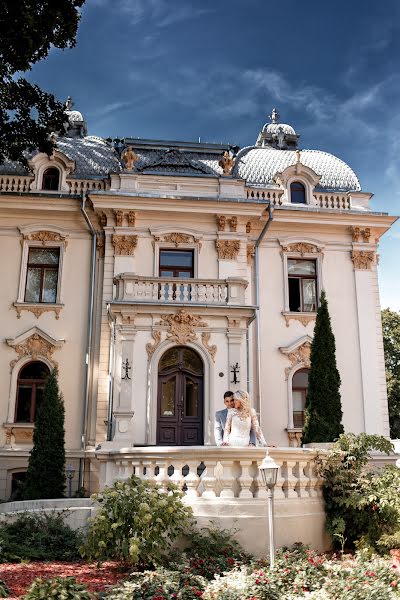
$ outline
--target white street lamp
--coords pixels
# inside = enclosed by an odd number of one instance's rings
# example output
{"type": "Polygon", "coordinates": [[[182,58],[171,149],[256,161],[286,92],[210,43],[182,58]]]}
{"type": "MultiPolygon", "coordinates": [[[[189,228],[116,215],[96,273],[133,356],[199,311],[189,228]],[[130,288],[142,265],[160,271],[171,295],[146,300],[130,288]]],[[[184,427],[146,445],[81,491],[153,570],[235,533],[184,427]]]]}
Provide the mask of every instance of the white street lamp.
{"type": "Polygon", "coordinates": [[[279,467],[267,452],[259,468],[264,484],[267,490],[268,504],[268,514],[269,536],[270,569],[273,569],[275,561],[274,526],[273,501],[273,491],[276,484],[279,467]]]}
{"type": "Polygon", "coordinates": [[[69,498],[71,498],[72,488],[72,478],[73,480],[75,474],[75,470],[73,466],[69,465],[68,465],[65,470],[66,477],[68,481],[68,494],[69,498]]]}

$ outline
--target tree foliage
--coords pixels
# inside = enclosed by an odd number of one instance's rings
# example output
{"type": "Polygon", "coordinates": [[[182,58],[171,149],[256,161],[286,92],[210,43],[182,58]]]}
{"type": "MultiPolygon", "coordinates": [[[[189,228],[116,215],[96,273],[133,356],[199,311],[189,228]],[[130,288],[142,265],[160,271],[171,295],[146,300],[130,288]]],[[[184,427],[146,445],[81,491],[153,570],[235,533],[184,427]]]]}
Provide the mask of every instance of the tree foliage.
{"type": "Polygon", "coordinates": [[[336,363],[336,351],[334,335],[332,331],[326,296],[323,290],[320,299],[320,304],[317,314],[311,353],[311,364],[308,391],[305,412],[305,423],[303,433],[303,443],[324,442],[331,442],[338,438],[341,433],[343,433],[341,399],[339,388],[341,382],[336,363]]]}
{"type": "Polygon", "coordinates": [[[65,482],[65,445],[64,417],[65,413],[63,399],[58,386],[58,372],[55,368],[50,374],[46,382],[42,402],[37,412],[33,436],[33,447],[30,454],[26,478],[22,493],[24,499],[44,499],[59,498],[64,496],[65,482]]]}
{"type": "Polygon", "coordinates": [[[382,325],[384,349],[389,411],[390,433],[392,439],[400,439],[400,312],[391,311],[389,308],[382,311],[382,325]]]}
{"type": "Polygon", "coordinates": [[[33,64],[46,57],[52,46],[62,49],[74,47],[80,15],[78,10],[86,0],[8,0],[3,0],[0,13],[0,164],[6,158],[15,161],[24,161],[23,151],[31,151],[37,148],[41,151],[51,153],[52,145],[49,139],[49,133],[62,129],[65,118],[63,105],[50,94],[43,92],[40,88],[21,77],[17,77],[17,73],[29,71],[33,64]]]}

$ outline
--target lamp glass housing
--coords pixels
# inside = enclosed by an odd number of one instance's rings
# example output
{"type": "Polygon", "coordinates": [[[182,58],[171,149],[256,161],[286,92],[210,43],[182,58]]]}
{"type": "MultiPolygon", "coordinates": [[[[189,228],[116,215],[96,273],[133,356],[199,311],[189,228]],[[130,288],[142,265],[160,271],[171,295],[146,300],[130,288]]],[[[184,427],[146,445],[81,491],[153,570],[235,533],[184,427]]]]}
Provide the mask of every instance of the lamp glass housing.
{"type": "Polygon", "coordinates": [[[264,484],[267,488],[272,489],[276,484],[279,467],[268,453],[264,458],[259,468],[264,484]]]}

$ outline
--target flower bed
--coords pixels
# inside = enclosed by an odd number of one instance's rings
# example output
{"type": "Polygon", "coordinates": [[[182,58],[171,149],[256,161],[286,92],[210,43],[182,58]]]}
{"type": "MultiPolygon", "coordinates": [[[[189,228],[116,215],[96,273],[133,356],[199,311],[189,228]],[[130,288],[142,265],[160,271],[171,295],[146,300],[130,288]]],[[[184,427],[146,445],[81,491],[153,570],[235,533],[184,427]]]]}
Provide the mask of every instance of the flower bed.
{"type": "Polygon", "coordinates": [[[36,577],[48,578],[74,576],[79,583],[84,583],[90,592],[97,592],[104,591],[110,586],[116,584],[127,576],[126,571],[121,570],[120,564],[116,562],[105,562],[98,566],[97,563],[89,563],[82,561],[75,562],[42,562],[20,563],[12,563],[0,564],[0,579],[4,580],[10,590],[11,594],[7,600],[15,600],[23,595],[36,577]]]}

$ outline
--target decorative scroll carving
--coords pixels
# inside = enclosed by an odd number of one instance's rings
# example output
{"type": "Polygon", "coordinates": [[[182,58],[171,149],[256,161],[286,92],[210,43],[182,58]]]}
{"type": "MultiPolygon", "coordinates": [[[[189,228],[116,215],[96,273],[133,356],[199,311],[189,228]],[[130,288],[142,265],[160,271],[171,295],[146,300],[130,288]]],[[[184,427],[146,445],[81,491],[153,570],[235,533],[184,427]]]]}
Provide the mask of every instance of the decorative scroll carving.
{"type": "Polygon", "coordinates": [[[213,361],[214,363],[215,361],[215,357],[217,350],[217,346],[215,345],[209,345],[209,343],[211,335],[209,332],[203,332],[202,335],[202,342],[204,346],[207,350],[211,357],[213,361]]]}
{"type": "Polygon", "coordinates": [[[164,241],[167,242],[173,243],[177,248],[179,244],[184,243],[189,243],[193,240],[193,236],[188,235],[181,233],[172,233],[164,236],[164,241]]]}
{"type": "Polygon", "coordinates": [[[146,344],[146,350],[149,358],[149,360],[158,346],[161,340],[161,331],[157,330],[152,330],[152,336],[154,340],[154,344],[150,342],[146,344]]]}
{"type": "Polygon", "coordinates": [[[56,364],[53,358],[53,354],[56,349],[56,347],[38,334],[34,333],[20,344],[13,346],[14,350],[18,354],[18,358],[10,362],[11,369],[23,356],[28,356],[35,360],[41,357],[46,358],[55,364],[56,364]]]}
{"type": "Polygon", "coordinates": [[[370,241],[371,232],[370,228],[361,229],[360,227],[354,227],[352,226],[348,228],[351,234],[352,234],[352,238],[353,242],[360,242],[369,243],[370,241]]]}
{"type": "Polygon", "coordinates": [[[128,226],[133,227],[135,227],[136,219],[136,212],[131,210],[129,211],[128,212],[128,226]]]}
{"type": "Polygon", "coordinates": [[[291,320],[296,320],[300,322],[305,328],[310,322],[315,321],[316,317],[316,313],[309,314],[301,313],[282,313],[285,319],[286,323],[286,327],[289,327],[290,321],[291,320]]]}
{"type": "Polygon", "coordinates": [[[246,232],[247,234],[251,233],[251,223],[249,220],[246,224],[246,232]]]}
{"type": "Polygon", "coordinates": [[[185,310],[181,309],[177,314],[163,315],[159,324],[170,327],[166,338],[174,341],[179,344],[185,344],[196,339],[195,327],[206,327],[209,325],[200,319],[202,318],[189,314],[185,310]]]}
{"type": "Polygon", "coordinates": [[[226,223],[226,217],[223,215],[218,215],[217,218],[217,223],[218,231],[225,231],[226,223]]]}
{"type": "Polygon", "coordinates": [[[355,270],[370,270],[375,258],[375,252],[371,251],[353,251],[351,256],[355,270]]]}
{"type": "Polygon", "coordinates": [[[37,319],[45,312],[54,312],[56,320],[59,320],[60,313],[62,306],[59,305],[57,306],[42,305],[21,303],[15,303],[14,305],[16,309],[18,320],[21,316],[21,311],[28,311],[34,314],[37,319]]]}
{"type": "Polygon", "coordinates": [[[223,259],[236,260],[240,247],[240,240],[216,240],[216,246],[218,253],[218,258],[223,259]]]}
{"type": "Polygon", "coordinates": [[[124,162],[126,170],[132,170],[134,165],[137,161],[138,159],[138,155],[131,149],[133,148],[129,146],[126,151],[122,154],[122,158],[124,162]]]}
{"type": "Polygon", "coordinates": [[[115,255],[134,255],[134,251],[137,245],[138,237],[135,235],[112,235],[112,243],[114,247],[115,255]]]}
{"type": "Polygon", "coordinates": [[[247,244],[247,260],[250,261],[254,258],[255,254],[255,244],[251,243],[249,244],[247,244]]]}
{"type": "Polygon", "coordinates": [[[121,210],[113,210],[116,223],[116,226],[120,227],[121,225],[122,227],[123,217],[123,211],[121,210]]]}
{"type": "Polygon", "coordinates": [[[225,151],[223,155],[223,156],[219,162],[219,166],[222,168],[224,176],[225,175],[231,175],[233,167],[234,167],[236,160],[230,156],[229,152],[225,151]]]}
{"type": "Polygon", "coordinates": [[[316,245],[308,243],[301,242],[299,243],[295,243],[287,245],[282,245],[282,249],[284,252],[299,253],[302,257],[305,254],[318,254],[322,252],[316,245]]]}
{"type": "Polygon", "coordinates": [[[23,237],[24,240],[33,241],[41,241],[44,247],[48,242],[63,242],[67,247],[66,237],[59,234],[55,232],[42,230],[34,233],[26,234],[23,237]]]}
{"type": "Polygon", "coordinates": [[[292,369],[297,365],[301,364],[306,368],[310,368],[310,364],[311,344],[309,341],[306,341],[294,350],[288,354],[286,354],[288,359],[291,363],[291,365],[285,369],[285,376],[287,380],[292,369]]]}
{"type": "Polygon", "coordinates": [[[237,230],[238,221],[236,216],[234,216],[229,219],[229,223],[231,231],[236,232],[237,230]]]}

